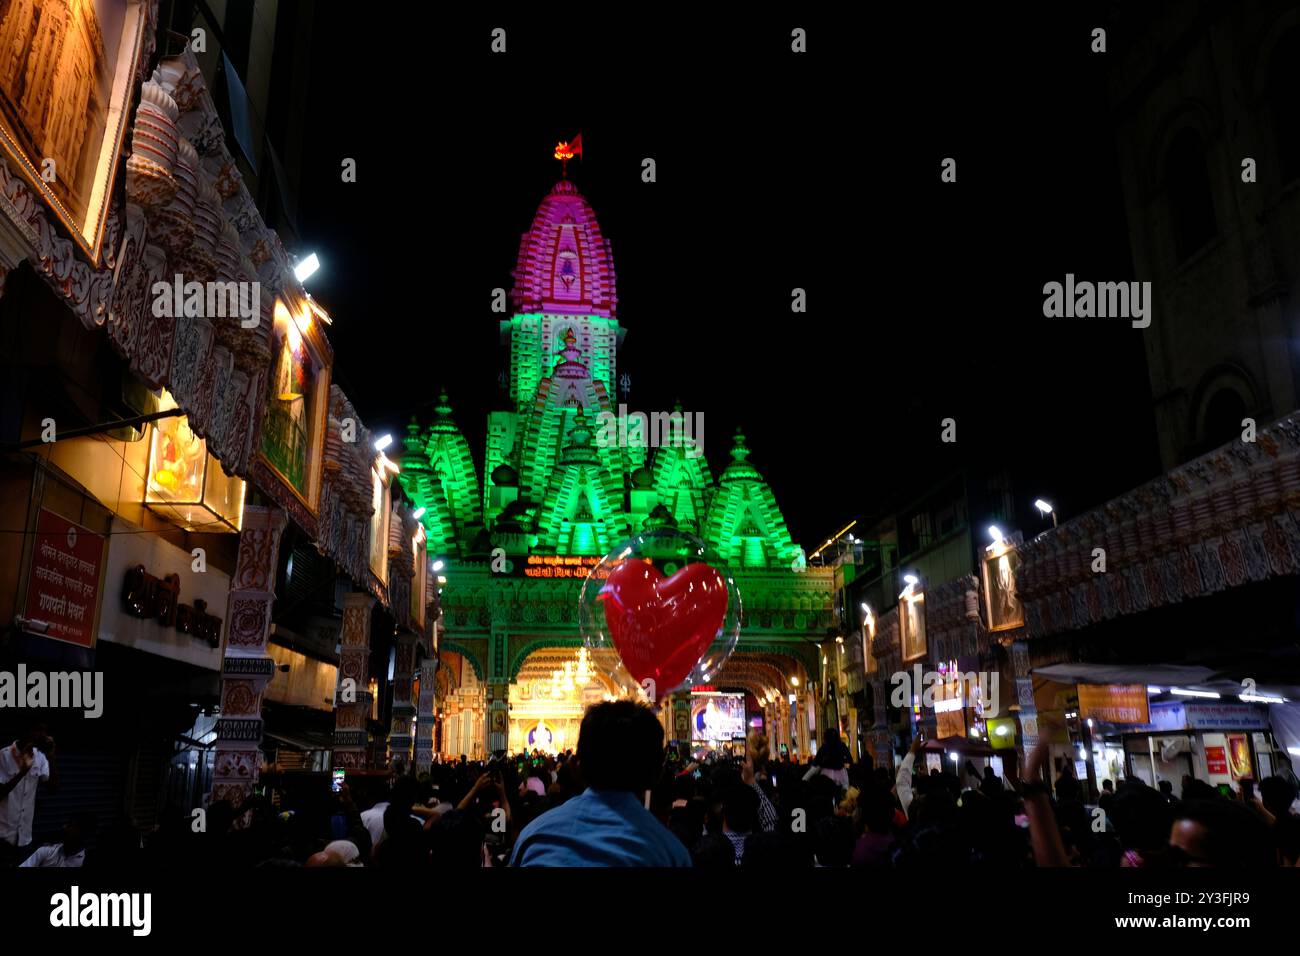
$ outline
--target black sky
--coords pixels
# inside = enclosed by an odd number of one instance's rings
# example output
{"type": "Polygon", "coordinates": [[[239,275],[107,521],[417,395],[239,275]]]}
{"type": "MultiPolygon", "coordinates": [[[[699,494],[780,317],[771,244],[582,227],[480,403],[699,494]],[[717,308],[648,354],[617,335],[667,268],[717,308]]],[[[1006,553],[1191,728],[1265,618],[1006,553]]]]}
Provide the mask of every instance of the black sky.
{"type": "Polygon", "coordinates": [[[1089,53],[1089,30],[1105,21],[1084,13],[1016,14],[983,6],[948,18],[928,9],[871,20],[775,14],[653,16],[643,10],[634,20],[495,14],[479,21],[403,23],[382,6],[373,15],[317,16],[300,227],[325,265],[308,287],[335,317],[336,376],[370,426],[399,432],[412,411],[425,415],[444,384],[481,467],[484,417],[505,399],[496,377],[506,365],[490,290],[509,286],[521,234],[560,171],[549,155],[555,142],[582,131],[587,156],[570,174],[593,205],[616,258],[620,320],[628,331],[619,366],[632,377],[631,408],[703,411],[707,455],[716,472],[725,464],[734,427],[746,430],[754,462],[772,484],[796,540],[811,546],[851,518],[919,492],[955,466],[1004,456],[1023,476],[1019,494],[1052,496],[1067,516],[1150,478],[1157,467],[1141,333],[1122,321],[1052,321],[1042,317],[1043,284],[1066,276],[1112,282],[1133,278],[1103,71],[1115,60],[1089,53]],[[793,26],[808,29],[809,53],[790,53],[793,26]],[[507,29],[507,54],[488,52],[493,26],[507,29]],[[940,183],[940,160],[958,159],[957,184],[940,183]],[[940,421],[958,421],[957,445],[939,443],[940,421]],[[358,183],[340,182],[341,158],[358,160],[358,183]],[[789,311],[793,287],[807,289],[808,313],[789,311]],[[656,159],[658,182],[641,182],[641,159],[656,159]]]}

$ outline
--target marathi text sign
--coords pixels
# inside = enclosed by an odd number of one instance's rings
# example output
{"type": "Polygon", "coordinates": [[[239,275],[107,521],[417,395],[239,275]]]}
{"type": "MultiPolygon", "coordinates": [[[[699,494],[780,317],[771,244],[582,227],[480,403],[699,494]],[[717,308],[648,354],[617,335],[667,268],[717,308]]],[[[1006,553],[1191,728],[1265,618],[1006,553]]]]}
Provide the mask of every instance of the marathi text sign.
{"type": "Polygon", "coordinates": [[[1266,713],[1256,706],[1245,703],[1213,703],[1196,701],[1185,704],[1186,721],[1189,729],[1204,730],[1268,730],[1269,721],[1266,713]]]}
{"type": "MultiPolygon", "coordinates": [[[[523,561],[523,573],[524,577],[562,579],[586,579],[595,567],[600,564],[602,558],[597,556],[531,555],[523,561]]],[[[608,577],[605,573],[599,577],[608,577]]]]}
{"type": "Polygon", "coordinates": [[[28,586],[25,616],[28,628],[49,637],[86,647],[93,646],[98,605],[100,576],[105,538],[54,513],[43,508],[39,511],[28,586]]]}
{"type": "Polygon", "coordinates": [[[1206,767],[1209,774],[1226,776],[1228,772],[1228,763],[1225,746],[1207,746],[1205,750],[1206,767]]]}
{"type": "Polygon", "coordinates": [[[1078,689],[1079,716],[1084,719],[1093,718],[1102,722],[1114,724],[1145,724],[1150,720],[1147,687],[1141,684],[1127,685],[1114,684],[1096,685],[1079,684],[1078,689]]]}

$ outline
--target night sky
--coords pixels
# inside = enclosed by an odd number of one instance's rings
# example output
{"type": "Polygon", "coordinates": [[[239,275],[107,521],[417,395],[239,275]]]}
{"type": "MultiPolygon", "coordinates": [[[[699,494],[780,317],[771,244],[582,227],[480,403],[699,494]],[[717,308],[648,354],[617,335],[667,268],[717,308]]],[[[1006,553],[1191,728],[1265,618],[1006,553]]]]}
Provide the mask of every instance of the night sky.
{"type": "Polygon", "coordinates": [[[373,17],[318,17],[300,223],[305,245],[324,262],[308,288],[334,315],[335,375],[371,428],[398,436],[412,411],[426,418],[444,385],[481,468],[486,411],[505,403],[497,374],[508,366],[490,290],[509,286],[521,234],[561,171],[550,155],[555,143],[582,131],[586,156],[569,173],[591,203],[613,248],[631,409],[704,412],[706,452],[715,474],[725,465],[736,425],[745,429],[754,461],[772,485],[796,540],[811,548],[851,519],[901,503],[960,465],[1005,460],[1021,476],[1018,497],[1047,496],[1067,518],[1151,477],[1158,469],[1141,333],[1123,320],[1044,319],[1042,285],[1073,274],[1096,282],[1134,279],[1104,78],[1124,38],[1112,27],[1110,55],[1089,53],[1090,28],[1107,22],[1081,13],[969,12],[946,18],[931,11],[850,22],[744,13],[744,23],[700,16],[594,20],[506,16],[409,30],[376,6],[373,17]],[[507,28],[507,55],[488,52],[493,26],[507,28]],[[809,53],[790,53],[793,26],[809,30],[809,53]],[[940,444],[940,419],[958,422],[958,443],[940,444]],[[339,181],[344,156],[358,159],[358,183],[339,181]],[[958,161],[957,183],[940,182],[940,160],[958,161]],[[808,313],[789,310],[794,286],[807,290],[808,313]],[[658,182],[641,182],[643,157],[656,159],[658,182]]]}

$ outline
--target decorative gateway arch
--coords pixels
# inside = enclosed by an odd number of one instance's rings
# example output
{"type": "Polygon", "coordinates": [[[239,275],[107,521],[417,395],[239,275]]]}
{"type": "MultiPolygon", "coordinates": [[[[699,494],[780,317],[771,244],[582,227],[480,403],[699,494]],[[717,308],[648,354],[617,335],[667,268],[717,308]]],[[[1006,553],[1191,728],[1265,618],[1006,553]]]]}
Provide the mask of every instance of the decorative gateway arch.
{"type": "MultiPolygon", "coordinates": [[[[772,491],[752,462],[743,434],[732,437],[729,463],[715,479],[703,454],[703,429],[689,426],[680,411],[646,414],[655,428],[609,427],[625,410],[615,405],[617,354],[627,331],[618,323],[613,256],[589,203],[566,177],[544,198],[520,244],[509,317],[500,321],[500,333],[510,352],[508,408],[489,413],[482,479],[446,394],[441,394],[431,421],[408,424],[399,476],[407,492],[422,508],[430,559],[444,580],[441,599],[443,663],[458,671],[439,680],[442,754],[479,754],[541,743],[575,745],[574,707],[632,691],[610,682],[572,680],[579,667],[578,592],[590,568],[619,543],[642,530],[674,526],[706,540],[726,561],[745,602],[741,643],[714,686],[748,692],[751,711],[757,706],[774,740],[808,753],[810,677],[819,673],[819,642],[834,625],[834,570],[804,566],[803,551],[793,542],[772,491]],[[543,725],[549,699],[555,726],[543,725]]],[[[686,739],[690,720],[681,698],[659,708],[669,738],[686,739]]],[[[599,674],[603,662],[587,660],[599,674]]]]}

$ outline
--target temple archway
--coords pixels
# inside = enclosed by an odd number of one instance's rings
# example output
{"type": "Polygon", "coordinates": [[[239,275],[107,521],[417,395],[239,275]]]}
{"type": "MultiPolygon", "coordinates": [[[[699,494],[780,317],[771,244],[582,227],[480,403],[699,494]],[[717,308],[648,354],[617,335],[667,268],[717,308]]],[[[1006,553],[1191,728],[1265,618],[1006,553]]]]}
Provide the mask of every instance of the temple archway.
{"type": "Polygon", "coordinates": [[[509,689],[507,750],[515,753],[536,750],[552,753],[576,749],[580,724],[587,707],[600,702],[629,697],[633,688],[621,684],[611,675],[613,659],[607,652],[589,651],[578,641],[562,640],[527,651],[513,671],[509,689]]]}

